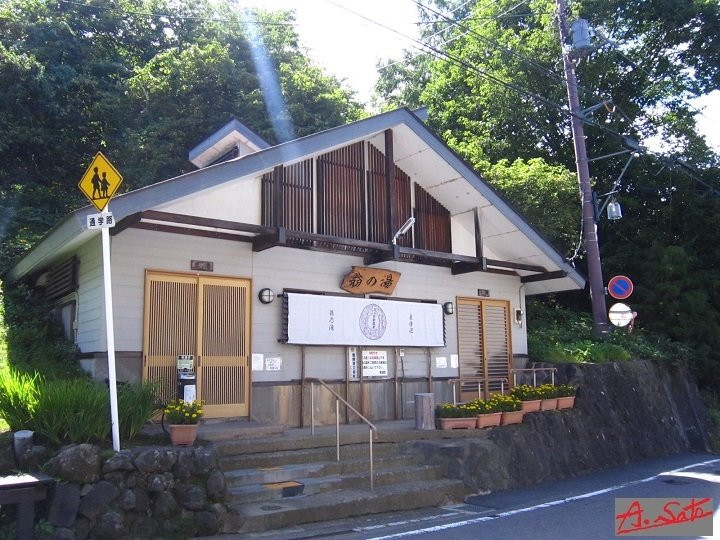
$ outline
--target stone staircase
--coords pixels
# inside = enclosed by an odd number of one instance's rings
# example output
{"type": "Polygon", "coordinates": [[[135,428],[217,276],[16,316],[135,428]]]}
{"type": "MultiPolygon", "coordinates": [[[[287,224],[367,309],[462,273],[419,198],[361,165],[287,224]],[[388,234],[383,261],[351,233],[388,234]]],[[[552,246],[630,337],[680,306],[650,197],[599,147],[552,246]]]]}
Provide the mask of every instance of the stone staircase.
{"type": "Polygon", "coordinates": [[[255,439],[216,441],[221,467],[224,471],[228,489],[227,504],[232,514],[231,524],[234,532],[245,533],[266,531],[308,523],[372,514],[437,506],[453,501],[461,501],[468,492],[462,481],[443,478],[441,467],[423,463],[422,455],[406,451],[408,437],[379,436],[373,446],[374,468],[374,490],[370,491],[368,432],[341,435],[340,462],[336,460],[335,436],[284,437],[280,436],[255,439]]]}

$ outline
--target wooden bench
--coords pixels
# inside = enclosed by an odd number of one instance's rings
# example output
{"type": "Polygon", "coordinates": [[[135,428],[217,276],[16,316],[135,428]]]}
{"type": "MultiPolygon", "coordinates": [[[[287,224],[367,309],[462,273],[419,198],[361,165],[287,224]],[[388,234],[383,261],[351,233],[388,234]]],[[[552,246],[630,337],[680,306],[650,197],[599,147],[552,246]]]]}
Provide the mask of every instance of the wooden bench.
{"type": "Polygon", "coordinates": [[[0,505],[9,504],[18,504],[17,527],[17,539],[22,540],[31,540],[33,536],[34,508],[35,501],[44,500],[47,495],[47,489],[55,482],[52,478],[42,473],[32,473],[0,477],[0,505]]]}

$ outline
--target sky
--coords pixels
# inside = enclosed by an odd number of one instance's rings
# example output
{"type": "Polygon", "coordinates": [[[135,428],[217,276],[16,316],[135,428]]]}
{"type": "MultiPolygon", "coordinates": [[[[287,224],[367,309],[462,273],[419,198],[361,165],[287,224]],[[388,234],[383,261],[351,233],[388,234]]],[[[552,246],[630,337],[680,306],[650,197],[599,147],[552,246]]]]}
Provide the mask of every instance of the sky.
{"type": "MultiPolygon", "coordinates": [[[[417,6],[412,0],[240,0],[240,5],[260,7],[267,10],[282,9],[295,9],[298,24],[297,28],[302,44],[308,49],[312,59],[355,91],[357,98],[371,108],[370,102],[374,86],[378,76],[376,66],[381,59],[400,59],[404,48],[413,49],[411,40],[401,36],[403,34],[417,38],[419,34],[417,6]],[[367,20],[374,20],[396,31],[390,30],[367,20]]],[[[698,117],[698,126],[716,152],[720,152],[720,89],[711,94],[692,101],[694,107],[705,110],[698,117]]]]}

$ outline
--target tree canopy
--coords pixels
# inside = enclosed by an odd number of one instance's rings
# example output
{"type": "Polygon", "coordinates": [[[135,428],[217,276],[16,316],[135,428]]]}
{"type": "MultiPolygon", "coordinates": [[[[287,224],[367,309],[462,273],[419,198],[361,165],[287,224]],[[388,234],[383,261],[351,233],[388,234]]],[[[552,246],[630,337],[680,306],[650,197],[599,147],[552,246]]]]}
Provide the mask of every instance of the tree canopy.
{"type": "MultiPolygon", "coordinates": [[[[719,156],[712,152],[696,127],[697,110],[687,100],[717,89],[720,75],[720,4],[710,0],[579,0],[572,3],[568,19],[585,18],[594,30],[593,47],[577,64],[581,103],[590,110],[585,128],[588,151],[591,162],[594,190],[601,196],[617,188],[625,218],[614,223],[601,216],[598,226],[606,279],[616,273],[628,274],[636,283],[636,292],[629,301],[639,315],[638,323],[695,347],[705,382],[720,384],[720,288],[717,214],[720,209],[719,156]],[[645,146],[632,161],[621,136],[628,136],[645,146]]],[[[477,167],[570,256],[569,246],[579,237],[580,211],[568,198],[575,166],[554,0],[481,0],[471,4],[457,0],[418,1],[420,14],[426,21],[423,40],[433,48],[424,54],[407,51],[403,62],[383,64],[377,90],[385,99],[385,106],[428,106],[430,123],[454,149],[477,167]]],[[[575,260],[583,268],[582,257],[575,260]]]]}
{"type": "Polygon", "coordinates": [[[70,210],[85,203],[75,186],[96,151],[102,150],[124,175],[123,190],[133,189],[193,170],[187,159],[187,151],[235,116],[272,143],[280,140],[271,124],[250,43],[260,44],[268,61],[263,70],[274,72],[287,116],[297,137],[356,120],[364,113],[351,91],[310,62],[298,39],[292,12],[240,11],[233,3],[189,0],[127,0],[70,2],[63,0],[7,0],[0,4],[0,235],[0,264],[4,267],[70,210]]]}

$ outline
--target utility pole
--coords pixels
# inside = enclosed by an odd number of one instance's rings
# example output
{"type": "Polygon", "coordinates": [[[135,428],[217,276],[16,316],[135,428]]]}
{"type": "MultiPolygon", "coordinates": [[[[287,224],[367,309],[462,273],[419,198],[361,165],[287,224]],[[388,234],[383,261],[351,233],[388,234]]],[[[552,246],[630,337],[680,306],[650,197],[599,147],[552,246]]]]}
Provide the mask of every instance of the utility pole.
{"type": "Polygon", "coordinates": [[[575,72],[575,66],[566,47],[570,37],[565,14],[566,10],[565,0],[556,0],[558,23],[570,111],[572,131],[582,206],[582,227],[587,257],[590,292],[593,315],[593,329],[596,337],[601,338],[607,335],[610,331],[605,300],[605,292],[592,197],[592,193],[584,134],[583,115],[577,91],[577,80],[575,72]]]}

